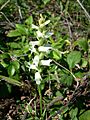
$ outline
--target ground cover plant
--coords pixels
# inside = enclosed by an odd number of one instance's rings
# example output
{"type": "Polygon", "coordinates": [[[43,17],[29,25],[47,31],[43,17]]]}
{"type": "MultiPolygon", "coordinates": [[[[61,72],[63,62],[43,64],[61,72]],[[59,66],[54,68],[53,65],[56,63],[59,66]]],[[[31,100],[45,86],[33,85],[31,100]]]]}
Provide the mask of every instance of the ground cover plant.
{"type": "Polygon", "coordinates": [[[1,26],[0,33],[0,86],[0,119],[25,120],[78,120],[89,120],[90,116],[90,98],[90,80],[89,82],[90,77],[89,73],[90,63],[90,42],[89,29],[90,23],[89,8],[90,1],[81,1],[77,0],[76,2],[67,0],[68,1],[59,0],[55,1],[45,0],[40,0],[36,1],[28,0],[27,1],[21,0],[17,1],[11,0],[6,1],[2,0],[0,3],[0,28],[1,26]]]}

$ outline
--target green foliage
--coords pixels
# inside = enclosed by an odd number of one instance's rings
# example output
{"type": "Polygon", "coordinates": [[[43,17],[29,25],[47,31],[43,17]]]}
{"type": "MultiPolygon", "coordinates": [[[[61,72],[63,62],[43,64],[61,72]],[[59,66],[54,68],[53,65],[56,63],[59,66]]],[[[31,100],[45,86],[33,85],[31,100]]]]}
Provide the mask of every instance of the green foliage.
{"type": "Polygon", "coordinates": [[[78,108],[74,108],[76,109],[72,109],[69,114],[70,114],[71,119],[74,120],[78,120],[77,117],[78,112],[78,108]]]}
{"type": "Polygon", "coordinates": [[[60,52],[61,51],[56,50],[54,51],[53,52],[53,58],[56,60],[60,60],[62,56],[60,52]]]}
{"type": "Polygon", "coordinates": [[[13,76],[15,72],[15,69],[13,65],[11,64],[10,66],[9,64],[8,71],[9,76],[13,76]]]}
{"type": "Polygon", "coordinates": [[[33,21],[33,19],[31,15],[28,19],[26,19],[25,23],[28,25],[32,25],[33,21]]]}
{"type": "Polygon", "coordinates": [[[0,5],[4,4],[7,0],[0,0],[0,5]]]}
{"type": "Polygon", "coordinates": [[[14,85],[21,86],[22,86],[22,83],[17,80],[9,78],[10,77],[7,77],[0,75],[0,79],[3,80],[4,80],[9,83],[14,85]]]}
{"type": "MultiPolygon", "coordinates": [[[[76,120],[81,119],[79,120],[84,120],[84,113],[78,117],[82,110],[82,105],[80,110],[78,106],[70,104],[69,106],[64,107],[64,104],[72,103],[70,100],[73,94],[78,87],[75,82],[79,82],[79,85],[82,85],[83,81],[83,77],[89,72],[90,61],[89,59],[90,47],[88,39],[87,41],[88,36],[83,32],[87,32],[88,27],[88,23],[86,18],[83,13],[80,7],[76,1],[53,0],[52,1],[48,0],[31,1],[27,0],[28,1],[21,0],[17,1],[13,0],[9,2],[10,4],[5,5],[2,11],[5,15],[1,14],[0,18],[2,21],[2,17],[7,22],[2,25],[1,24],[0,36],[1,34],[0,42],[1,46],[0,55],[0,83],[2,83],[2,80],[6,81],[5,86],[1,89],[5,88],[6,94],[11,93],[11,88],[9,84],[15,85],[21,87],[25,84],[21,81],[26,81],[32,86],[27,85],[30,89],[31,87],[36,91],[30,90],[31,97],[36,95],[36,99],[31,99],[26,110],[29,114],[26,119],[33,119],[37,120],[42,119],[40,120],[47,119],[47,115],[53,116],[59,110],[61,110],[61,114],[56,116],[58,120],[59,119],[63,120],[67,119],[76,120]],[[62,96],[64,100],[60,100],[55,103],[47,110],[47,104],[54,100],[56,97],[60,97],[62,96]],[[15,27],[11,28],[13,24],[15,27]],[[6,23],[8,24],[5,26],[6,23]]],[[[5,3],[4,1],[0,1],[0,5],[5,3]]],[[[79,98],[81,101],[78,103],[80,104],[84,101],[79,98]]],[[[85,1],[82,2],[85,3],[85,7],[88,8],[85,1]]],[[[77,101],[78,102],[77,98],[73,98],[77,101]]],[[[88,115],[85,111],[85,116],[88,115]]],[[[53,119],[57,119],[54,116],[53,119]]]]}
{"type": "Polygon", "coordinates": [[[80,62],[81,58],[81,52],[77,51],[73,51],[69,53],[67,57],[67,62],[69,66],[70,69],[74,68],[76,64],[80,62]]]}
{"type": "Polygon", "coordinates": [[[51,1],[49,0],[41,0],[45,3],[43,4],[46,4],[51,1]]]}
{"type": "Polygon", "coordinates": [[[82,48],[82,50],[87,51],[88,51],[88,41],[84,38],[82,38],[78,40],[74,43],[77,45],[80,45],[78,46],[82,48]]]}
{"type": "MultiPolygon", "coordinates": [[[[88,110],[82,113],[81,114],[79,118],[79,120],[89,120],[90,118],[90,110],[88,110]]],[[[82,111],[83,111],[83,110],[82,109],[82,111]]]]}

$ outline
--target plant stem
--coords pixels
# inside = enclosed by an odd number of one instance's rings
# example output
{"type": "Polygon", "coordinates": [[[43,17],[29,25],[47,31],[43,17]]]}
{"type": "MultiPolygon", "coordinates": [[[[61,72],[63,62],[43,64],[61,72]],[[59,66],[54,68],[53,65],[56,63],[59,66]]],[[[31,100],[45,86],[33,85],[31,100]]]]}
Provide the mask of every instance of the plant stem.
{"type": "Polygon", "coordinates": [[[71,74],[76,82],[77,82],[77,88],[79,84],[78,78],[77,80],[76,76],[71,72],[73,71],[70,71],[65,67],[60,64],[54,60],[53,61],[54,63],[62,68],[71,74]]]}
{"type": "Polygon", "coordinates": [[[76,81],[76,78],[74,74],[66,68],[54,60],[53,61],[54,63],[62,68],[71,74],[76,81]]]}
{"type": "Polygon", "coordinates": [[[42,97],[40,85],[38,85],[38,90],[40,98],[40,113],[42,117],[42,97]]]}

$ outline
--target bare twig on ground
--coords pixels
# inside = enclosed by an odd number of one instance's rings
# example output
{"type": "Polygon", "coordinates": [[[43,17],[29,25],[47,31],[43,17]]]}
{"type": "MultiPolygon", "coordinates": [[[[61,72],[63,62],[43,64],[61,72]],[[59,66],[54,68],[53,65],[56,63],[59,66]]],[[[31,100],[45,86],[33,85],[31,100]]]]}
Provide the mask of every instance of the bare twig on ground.
{"type": "Polygon", "coordinates": [[[15,28],[14,24],[11,22],[10,21],[7,17],[3,12],[0,12],[0,14],[2,14],[10,25],[11,27],[15,28]]]}
{"type": "Polygon", "coordinates": [[[51,106],[55,105],[53,104],[59,101],[61,101],[62,103],[63,98],[64,97],[61,96],[57,97],[50,102],[47,106],[47,111],[51,106]]]}
{"type": "Polygon", "coordinates": [[[80,1],[81,0],[77,0],[78,3],[84,11],[86,16],[87,16],[87,17],[90,23],[90,15],[89,14],[84,7],[80,1]]]}
{"type": "Polygon", "coordinates": [[[71,98],[68,102],[67,100],[67,104],[63,106],[63,108],[59,110],[54,114],[53,115],[48,117],[47,120],[51,120],[51,119],[59,114],[61,114],[63,112],[65,108],[69,106],[74,104],[77,100],[77,98],[81,96],[82,95],[88,94],[86,93],[85,92],[85,88],[89,87],[90,85],[88,81],[88,79],[87,79],[85,80],[84,80],[82,84],[79,86],[78,87],[73,93],[72,92],[71,98]]]}
{"type": "Polygon", "coordinates": [[[0,9],[1,10],[11,1],[9,0],[3,4],[0,9]]]}
{"type": "Polygon", "coordinates": [[[36,96],[35,94],[34,99],[33,97],[27,105],[26,108],[27,111],[25,111],[23,116],[21,120],[25,120],[29,111],[28,108],[28,107],[36,97],[36,96]]]}

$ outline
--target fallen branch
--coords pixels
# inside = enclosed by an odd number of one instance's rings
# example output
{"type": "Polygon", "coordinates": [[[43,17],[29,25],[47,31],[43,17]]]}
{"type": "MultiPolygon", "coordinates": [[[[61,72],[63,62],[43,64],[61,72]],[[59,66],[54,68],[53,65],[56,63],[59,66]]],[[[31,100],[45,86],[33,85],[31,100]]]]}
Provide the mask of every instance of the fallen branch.
{"type": "Polygon", "coordinates": [[[47,120],[51,120],[51,119],[59,114],[59,115],[62,114],[65,108],[74,104],[77,100],[77,98],[83,95],[86,96],[84,95],[88,93],[85,92],[85,88],[89,88],[90,86],[90,84],[87,78],[86,80],[84,80],[82,84],[79,86],[78,87],[73,93],[72,92],[71,98],[68,102],[67,100],[67,104],[65,105],[54,114],[53,115],[48,117],[47,120]]]}
{"type": "Polygon", "coordinates": [[[11,1],[9,0],[3,4],[0,9],[1,10],[11,1]]]}
{"type": "Polygon", "coordinates": [[[90,16],[88,12],[86,10],[82,4],[79,0],[77,0],[77,1],[81,7],[84,11],[86,16],[88,17],[90,23],[90,16]]]}

